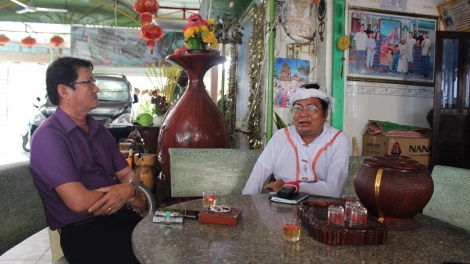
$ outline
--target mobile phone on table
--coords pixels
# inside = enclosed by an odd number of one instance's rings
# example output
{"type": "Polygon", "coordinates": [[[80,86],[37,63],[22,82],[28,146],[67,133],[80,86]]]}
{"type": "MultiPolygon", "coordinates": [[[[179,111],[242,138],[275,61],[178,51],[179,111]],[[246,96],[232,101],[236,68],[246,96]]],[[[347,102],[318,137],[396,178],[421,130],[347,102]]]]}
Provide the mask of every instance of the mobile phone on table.
{"type": "Polygon", "coordinates": [[[293,186],[285,185],[277,192],[277,196],[281,198],[290,198],[294,195],[296,188],[293,186]]]}

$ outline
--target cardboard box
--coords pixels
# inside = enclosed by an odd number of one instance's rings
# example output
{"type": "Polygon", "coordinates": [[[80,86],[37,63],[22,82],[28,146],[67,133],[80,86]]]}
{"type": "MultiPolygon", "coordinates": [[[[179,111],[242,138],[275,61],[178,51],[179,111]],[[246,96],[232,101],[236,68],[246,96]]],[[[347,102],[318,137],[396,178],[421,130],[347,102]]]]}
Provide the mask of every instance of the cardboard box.
{"type": "Polygon", "coordinates": [[[431,137],[421,138],[399,137],[389,137],[381,135],[370,135],[366,133],[363,137],[363,141],[362,156],[378,156],[381,154],[392,154],[393,146],[397,143],[401,150],[401,156],[408,156],[412,159],[417,161],[423,165],[428,166],[430,162],[431,154],[431,137]]]}

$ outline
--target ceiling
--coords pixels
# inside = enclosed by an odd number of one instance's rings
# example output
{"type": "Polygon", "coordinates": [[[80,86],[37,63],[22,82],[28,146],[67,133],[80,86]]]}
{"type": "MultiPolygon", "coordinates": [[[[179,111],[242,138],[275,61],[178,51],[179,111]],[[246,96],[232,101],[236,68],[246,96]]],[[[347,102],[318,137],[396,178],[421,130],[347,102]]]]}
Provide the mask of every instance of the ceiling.
{"type": "MultiPolygon", "coordinates": [[[[44,8],[66,9],[68,12],[56,12],[40,11],[17,14],[16,12],[25,8],[9,0],[0,0],[0,34],[5,34],[10,40],[12,44],[20,45],[22,39],[28,36],[33,36],[42,47],[48,45],[51,37],[57,35],[63,37],[65,41],[61,48],[70,48],[70,26],[78,26],[85,25],[111,27],[141,28],[140,16],[135,11],[133,7],[136,0],[33,0],[34,6],[44,8]]],[[[165,31],[182,31],[183,27],[188,23],[187,19],[191,14],[198,13],[205,18],[215,18],[223,13],[227,13],[241,20],[256,0],[158,0],[160,8],[153,20],[165,31]]],[[[26,5],[30,4],[30,0],[17,0],[26,5]]],[[[0,47],[1,51],[10,49],[0,47]]]]}
{"type": "MultiPolygon", "coordinates": [[[[93,25],[117,27],[141,27],[139,15],[135,11],[133,7],[136,0],[33,0],[35,7],[62,9],[66,9],[68,12],[51,12],[45,11],[27,12],[19,15],[15,12],[25,8],[9,0],[0,0],[0,21],[8,21],[34,23],[48,23],[70,25],[93,25]]],[[[187,18],[194,13],[200,13],[205,18],[214,18],[223,13],[228,13],[239,18],[244,15],[254,0],[158,0],[160,8],[154,19],[157,24],[165,30],[170,31],[180,31],[187,23],[187,18]]],[[[30,0],[17,0],[26,5],[30,4],[30,0]]]]}

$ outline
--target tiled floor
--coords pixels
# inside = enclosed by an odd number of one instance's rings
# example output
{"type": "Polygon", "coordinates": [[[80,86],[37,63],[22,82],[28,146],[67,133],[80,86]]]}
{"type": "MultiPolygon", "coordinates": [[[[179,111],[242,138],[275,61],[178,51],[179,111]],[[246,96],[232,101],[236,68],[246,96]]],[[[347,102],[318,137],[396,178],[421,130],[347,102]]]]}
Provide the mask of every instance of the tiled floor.
{"type": "Polygon", "coordinates": [[[52,260],[49,237],[47,227],[27,239],[0,256],[0,264],[50,264],[52,260]]]}

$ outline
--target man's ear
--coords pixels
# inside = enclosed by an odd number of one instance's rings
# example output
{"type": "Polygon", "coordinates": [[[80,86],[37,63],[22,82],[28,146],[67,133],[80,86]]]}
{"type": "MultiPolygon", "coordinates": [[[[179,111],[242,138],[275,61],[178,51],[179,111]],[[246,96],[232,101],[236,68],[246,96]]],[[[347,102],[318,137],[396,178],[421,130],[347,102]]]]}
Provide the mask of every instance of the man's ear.
{"type": "Polygon", "coordinates": [[[324,112],[324,116],[325,122],[327,121],[329,113],[329,110],[325,110],[324,112]]]}
{"type": "Polygon", "coordinates": [[[59,84],[57,88],[57,89],[59,96],[60,99],[64,99],[68,97],[70,90],[69,92],[70,88],[68,86],[61,84],[59,84]]]}

